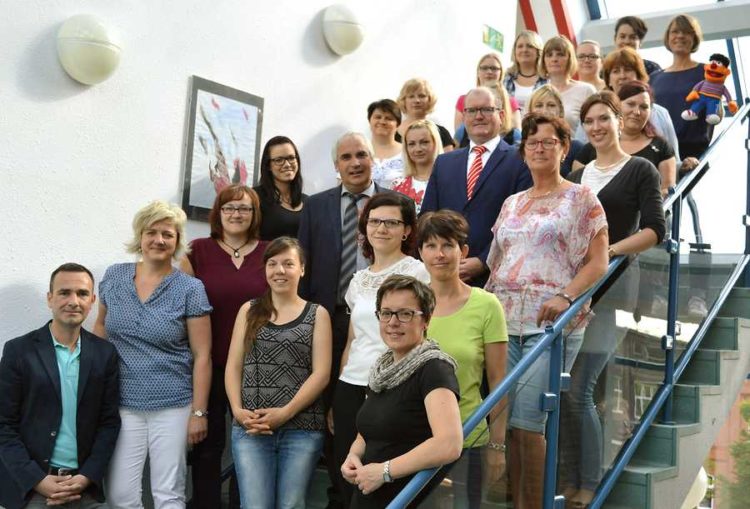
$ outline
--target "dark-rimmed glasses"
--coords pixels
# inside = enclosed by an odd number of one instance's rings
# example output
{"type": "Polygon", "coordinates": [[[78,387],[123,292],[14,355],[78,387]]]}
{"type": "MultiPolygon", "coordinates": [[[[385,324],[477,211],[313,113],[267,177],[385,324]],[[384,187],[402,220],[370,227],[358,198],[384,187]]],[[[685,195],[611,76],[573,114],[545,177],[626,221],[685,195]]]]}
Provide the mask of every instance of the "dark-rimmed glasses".
{"type": "Polygon", "coordinates": [[[379,311],[375,311],[375,314],[379,321],[384,323],[388,323],[394,315],[396,316],[398,321],[402,323],[410,323],[416,315],[423,315],[423,311],[408,309],[401,309],[396,311],[384,309],[379,311]]]}
{"type": "Polygon", "coordinates": [[[286,156],[271,158],[270,160],[273,165],[279,167],[283,166],[286,161],[292,165],[297,164],[297,159],[295,155],[290,155],[286,156]]]}
{"type": "Polygon", "coordinates": [[[220,210],[225,214],[229,216],[234,215],[232,214],[238,213],[242,216],[249,215],[255,208],[248,206],[232,206],[226,205],[222,206],[220,210]]]}

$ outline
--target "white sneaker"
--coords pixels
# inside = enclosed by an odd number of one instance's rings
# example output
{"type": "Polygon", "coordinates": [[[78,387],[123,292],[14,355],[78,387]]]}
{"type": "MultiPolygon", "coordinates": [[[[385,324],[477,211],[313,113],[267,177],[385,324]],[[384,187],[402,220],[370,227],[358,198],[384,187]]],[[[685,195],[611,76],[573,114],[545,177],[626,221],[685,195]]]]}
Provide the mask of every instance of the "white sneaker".
{"type": "Polygon", "coordinates": [[[704,299],[696,296],[691,296],[688,302],[688,313],[689,317],[696,319],[702,319],[706,317],[708,311],[707,310],[706,303],[704,299]]]}

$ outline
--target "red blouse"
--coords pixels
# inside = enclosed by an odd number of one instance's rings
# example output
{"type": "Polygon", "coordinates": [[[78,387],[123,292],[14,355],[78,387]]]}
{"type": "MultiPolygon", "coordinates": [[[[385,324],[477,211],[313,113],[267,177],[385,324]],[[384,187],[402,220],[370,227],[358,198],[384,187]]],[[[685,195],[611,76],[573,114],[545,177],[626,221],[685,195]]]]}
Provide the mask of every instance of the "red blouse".
{"type": "Polygon", "coordinates": [[[196,277],[202,281],[213,309],[211,316],[212,346],[212,360],[214,367],[225,367],[233,328],[238,311],[242,304],[263,294],[267,287],[263,262],[263,254],[268,242],[260,241],[254,250],[246,255],[239,269],[232,263],[232,256],[224,251],[213,238],[202,238],[192,241],[190,254],[188,256],[196,277]]]}

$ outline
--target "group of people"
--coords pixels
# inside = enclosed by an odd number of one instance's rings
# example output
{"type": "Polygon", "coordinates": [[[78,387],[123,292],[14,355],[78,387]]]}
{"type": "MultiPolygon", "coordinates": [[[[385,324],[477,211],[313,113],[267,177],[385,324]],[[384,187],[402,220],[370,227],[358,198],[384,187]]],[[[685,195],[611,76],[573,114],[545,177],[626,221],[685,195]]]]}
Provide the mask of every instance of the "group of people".
{"type": "MultiPolygon", "coordinates": [[[[679,173],[693,168],[712,135],[704,122],[685,122],[679,117],[690,86],[702,76],[702,66],[690,58],[702,39],[698,21],[681,14],[669,23],[664,40],[675,61],[663,71],[636,53],[647,28],[638,17],[622,18],[615,29],[618,48],[603,59],[595,40],[574,46],[562,35],[543,42],[537,33],[522,30],[514,41],[511,67],[506,73],[497,54],[483,55],[477,66],[476,86],[457,100],[454,135],[426,118],[437,101],[428,82],[418,79],[406,81],[397,99],[373,101],[367,112],[372,138],[351,131],[338,137],[331,154],[341,184],[309,197],[303,193],[300,153],[291,138],[276,135],[262,149],[259,186],[229,185],[218,193],[209,216],[210,237],[187,241],[185,213],[176,205],[157,200],[137,211],[127,249],[138,261],[109,266],[96,291],[92,273],[80,264],[66,263],[52,273],[47,299],[53,319],[38,330],[6,343],[0,365],[0,504],[9,509],[73,503],[99,508],[105,499],[112,508],[142,508],[142,477],[147,460],[155,507],[184,507],[189,445],[194,507],[221,507],[221,458],[226,444],[225,419],[229,411],[235,475],[230,497],[244,508],[304,508],[308,484],[322,454],[330,476],[329,507],[384,508],[418,470],[438,466],[455,480],[455,507],[479,508],[485,479],[498,480],[507,466],[515,508],[539,508],[543,474],[546,414],[539,406],[539,394],[547,388],[549,355],[543,355],[484,423],[464,438],[460,425],[541,337],[546,328],[605,273],[610,257],[640,253],[666,236],[662,197],[679,173]],[[98,295],[99,306],[92,335],[81,327],[98,295]]],[[[601,477],[601,427],[593,397],[596,382],[613,349],[614,310],[603,310],[594,317],[582,310],[565,331],[565,369],[573,374],[565,410],[588,446],[566,452],[572,466],[564,494],[577,507],[586,507],[601,477]]]]}

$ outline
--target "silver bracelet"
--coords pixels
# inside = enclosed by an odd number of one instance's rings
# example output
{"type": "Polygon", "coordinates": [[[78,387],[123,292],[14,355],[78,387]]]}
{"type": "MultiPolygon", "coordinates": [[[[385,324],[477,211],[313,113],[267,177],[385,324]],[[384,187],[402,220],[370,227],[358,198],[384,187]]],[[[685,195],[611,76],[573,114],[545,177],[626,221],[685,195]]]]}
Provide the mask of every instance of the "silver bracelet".
{"type": "Polygon", "coordinates": [[[491,448],[489,449],[497,450],[504,453],[507,449],[506,444],[501,444],[494,442],[491,441],[487,443],[487,447],[491,448]]]}

